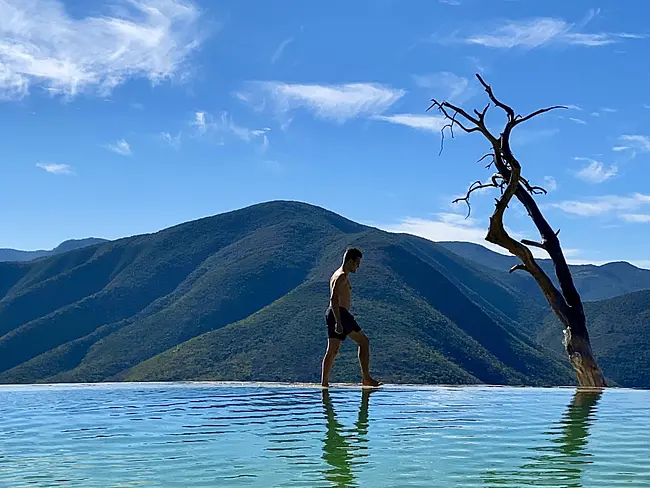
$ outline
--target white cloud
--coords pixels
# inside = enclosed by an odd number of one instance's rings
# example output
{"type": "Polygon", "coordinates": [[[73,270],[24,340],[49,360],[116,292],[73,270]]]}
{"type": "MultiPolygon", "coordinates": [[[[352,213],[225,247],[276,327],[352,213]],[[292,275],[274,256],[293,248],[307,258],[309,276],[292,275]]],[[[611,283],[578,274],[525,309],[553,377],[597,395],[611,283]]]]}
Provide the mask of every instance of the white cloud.
{"type": "Polygon", "coordinates": [[[544,180],[546,183],[545,189],[550,193],[551,192],[556,191],[558,186],[555,178],[551,176],[546,176],[545,175],[544,180]]]}
{"type": "Polygon", "coordinates": [[[581,119],[570,117],[569,116],[569,120],[570,120],[578,124],[585,125],[587,124],[587,122],[581,119]]]}
{"type": "MultiPolygon", "coordinates": [[[[299,108],[303,108],[313,111],[317,117],[342,123],[350,119],[361,116],[372,116],[382,113],[403,96],[406,91],[399,89],[395,89],[374,83],[352,83],[336,85],[302,84],[292,84],[281,82],[258,82],[254,83],[263,95],[269,96],[274,102],[277,112],[282,115],[299,108]]],[[[251,94],[241,94],[249,103],[253,103],[251,94]]]]}
{"type": "MultiPolygon", "coordinates": [[[[507,250],[485,240],[490,220],[487,217],[482,225],[478,223],[476,219],[455,213],[437,213],[434,219],[427,219],[408,217],[402,219],[396,224],[389,224],[377,226],[383,230],[389,232],[410,234],[436,242],[443,241],[456,241],[476,243],[501,254],[510,254],[507,250]]],[[[540,258],[548,258],[548,254],[543,250],[536,248],[530,248],[534,256],[540,258]]],[[[505,227],[510,236],[518,240],[525,237],[521,234],[513,231],[505,227]]],[[[566,255],[577,254],[578,250],[565,250],[566,255]]]]}
{"type": "Polygon", "coordinates": [[[47,163],[37,163],[36,166],[44,170],[49,173],[56,174],[63,174],[70,175],[74,174],[70,165],[65,164],[47,163]]]}
{"type": "Polygon", "coordinates": [[[444,100],[454,103],[462,103],[470,99],[478,90],[475,84],[470,82],[467,77],[462,77],[450,72],[445,71],[426,75],[412,75],[417,86],[436,92],[431,94],[433,98],[444,100]]]}
{"type": "Polygon", "coordinates": [[[637,223],[646,223],[650,222],[650,214],[624,214],[620,216],[624,220],[628,222],[637,223]]]}
{"type": "Polygon", "coordinates": [[[592,33],[572,32],[576,26],[561,19],[544,17],[521,20],[509,20],[501,21],[499,26],[490,32],[477,33],[460,39],[463,43],[495,48],[508,49],[518,47],[531,48],[537,48],[555,44],[559,44],[591,47],[602,46],[618,42],[622,39],[643,38],[644,36],[626,33],[592,33]]]}
{"type": "Polygon", "coordinates": [[[195,113],[195,118],[192,125],[193,125],[197,128],[200,133],[204,134],[207,130],[206,117],[206,113],[200,111],[195,113]]]}
{"type": "Polygon", "coordinates": [[[179,132],[176,136],[172,136],[169,132],[162,132],[160,135],[161,138],[176,150],[180,149],[181,143],[181,133],[179,132]]]}
{"type": "Polygon", "coordinates": [[[579,200],[569,200],[557,203],[548,204],[550,207],[557,208],[567,213],[583,217],[604,215],[612,212],[621,211],[632,211],[646,205],[650,205],[650,195],[635,193],[628,196],[607,195],[596,197],[581,201],[579,200]]]}
{"type": "Polygon", "coordinates": [[[211,115],[206,112],[201,111],[195,113],[195,117],[192,123],[197,129],[200,134],[204,135],[208,133],[222,134],[230,134],[247,143],[258,139],[262,141],[262,150],[265,152],[269,145],[269,140],[266,134],[272,129],[267,127],[260,129],[252,129],[236,124],[228,113],[224,111],[220,114],[219,118],[215,120],[211,115]]]}
{"type": "Polygon", "coordinates": [[[132,152],[129,144],[126,140],[122,139],[115,143],[111,143],[106,145],[105,147],[110,150],[124,156],[128,156],[132,154],[132,152]]]}
{"type": "MultiPolygon", "coordinates": [[[[374,116],[373,119],[407,126],[419,130],[430,132],[435,132],[439,133],[447,122],[443,116],[432,116],[408,114],[398,114],[396,115],[384,116],[380,115],[374,116]]],[[[459,128],[455,128],[455,133],[462,133],[463,131],[459,128]]]]}
{"type": "Polygon", "coordinates": [[[630,147],[628,146],[614,146],[612,149],[612,151],[618,152],[623,151],[630,149],[630,147]]]}
{"type": "Polygon", "coordinates": [[[453,6],[459,6],[461,5],[461,1],[459,0],[437,0],[441,3],[453,6]]]}
{"type": "Polygon", "coordinates": [[[589,164],[576,173],[576,177],[590,183],[601,183],[613,177],[617,174],[617,165],[610,165],[608,169],[603,163],[589,158],[575,157],[574,160],[579,161],[587,161],[589,164]]]}
{"type": "Polygon", "coordinates": [[[273,63],[277,62],[281,57],[286,47],[292,42],[293,42],[293,37],[290,38],[286,39],[278,46],[278,47],[274,52],[272,56],[271,61],[273,63]]]}
{"type": "Polygon", "coordinates": [[[650,137],[642,135],[624,135],[620,137],[620,140],[624,141],[630,144],[631,147],[639,151],[644,152],[650,152],[650,137]]]}
{"type": "Polygon", "coordinates": [[[201,41],[196,23],[199,17],[199,10],[186,0],[129,0],[109,8],[112,15],[80,18],[70,15],[59,0],[0,0],[0,98],[21,98],[28,94],[32,85],[42,85],[48,92],[72,97],[83,91],[96,90],[102,97],[129,78],[144,77],[155,83],[178,74],[190,53],[197,48],[201,41]]]}

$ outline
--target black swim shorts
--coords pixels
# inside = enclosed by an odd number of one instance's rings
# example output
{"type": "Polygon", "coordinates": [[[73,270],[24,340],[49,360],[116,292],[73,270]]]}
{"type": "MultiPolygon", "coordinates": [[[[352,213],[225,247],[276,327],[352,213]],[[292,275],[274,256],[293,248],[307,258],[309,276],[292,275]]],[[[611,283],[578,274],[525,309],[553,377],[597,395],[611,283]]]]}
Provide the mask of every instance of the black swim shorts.
{"type": "Polygon", "coordinates": [[[339,312],[343,328],[343,334],[336,334],[335,327],[336,320],[332,308],[328,307],[326,314],[326,321],[328,332],[328,337],[344,340],[351,331],[360,332],[361,330],[353,315],[344,307],[339,307],[339,312]]]}

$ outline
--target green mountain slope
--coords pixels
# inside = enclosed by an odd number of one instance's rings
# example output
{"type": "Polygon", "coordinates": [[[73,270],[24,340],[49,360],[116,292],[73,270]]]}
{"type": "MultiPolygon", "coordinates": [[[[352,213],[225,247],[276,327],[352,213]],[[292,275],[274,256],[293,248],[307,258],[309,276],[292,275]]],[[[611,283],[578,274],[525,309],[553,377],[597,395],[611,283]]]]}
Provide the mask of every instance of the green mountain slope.
{"type": "MultiPolygon", "coordinates": [[[[650,388],[650,291],[645,290],[602,301],[585,304],[585,311],[589,321],[588,326],[595,357],[608,376],[617,383],[623,386],[645,388],[650,388]]],[[[539,342],[558,352],[563,349],[562,342],[561,325],[554,315],[549,315],[537,333],[539,342]]]]}
{"type": "MultiPolygon", "coordinates": [[[[387,380],[418,382],[541,384],[572,383],[573,377],[562,358],[541,348],[523,332],[519,322],[546,314],[545,308],[525,298],[504,281],[486,275],[461,258],[433,243],[410,236],[393,235],[360,225],[320,208],[293,202],[270,202],[172,227],[161,232],[113,241],[30,263],[4,263],[0,270],[0,382],[93,381],[142,377],[187,379],[202,378],[317,380],[326,336],[321,320],[327,301],[327,281],[347,245],[359,245],[365,252],[364,266],[355,280],[355,311],[373,339],[375,369],[387,380]],[[184,367],[169,366],[171,358],[176,350],[182,354],[184,367]]],[[[347,363],[337,369],[342,378],[359,378],[354,348],[347,348],[347,363]]]]}
{"type": "MultiPolygon", "coordinates": [[[[593,301],[607,299],[637,291],[650,289],[650,270],[642,269],[625,262],[612,262],[600,266],[592,265],[569,265],[577,288],[585,301],[593,301]]],[[[440,242],[439,244],[462,257],[485,267],[502,272],[508,270],[520,261],[514,256],[497,253],[477,244],[466,242],[440,242]]],[[[542,297],[541,293],[533,279],[525,273],[518,273],[509,280],[513,286],[521,287],[538,298],[542,297]]],[[[552,261],[548,259],[539,259],[540,265],[556,284],[552,261]]]]}
{"type": "MultiPolygon", "coordinates": [[[[510,329],[510,323],[500,320],[498,311],[486,309],[472,301],[436,268],[412,253],[408,240],[375,231],[362,236],[354,243],[365,250],[366,260],[353,283],[355,297],[354,310],[360,323],[372,340],[373,371],[385,381],[402,382],[524,384],[564,384],[573,382],[572,372],[559,360],[550,357],[530,339],[510,329]]],[[[311,278],[278,301],[241,321],[197,337],[137,366],[122,377],[129,380],[166,380],[187,378],[233,380],[318,381],[326,339],[323,317],[328,294],[327,271],[333,269],[340,257],[334,254],[325,267],[316,269],[311,278]]],[[[356,381],[359,377],[355,346],[351,343],[346,345],[332,377],[334,381],[356,381]]]]}

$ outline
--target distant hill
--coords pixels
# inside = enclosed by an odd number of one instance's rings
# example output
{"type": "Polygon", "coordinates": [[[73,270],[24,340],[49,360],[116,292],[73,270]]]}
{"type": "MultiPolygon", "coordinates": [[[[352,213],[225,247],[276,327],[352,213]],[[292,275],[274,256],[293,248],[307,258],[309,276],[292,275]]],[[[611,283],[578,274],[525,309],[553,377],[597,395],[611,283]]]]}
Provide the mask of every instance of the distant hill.
{"type": "MultiPolygon", "coordinates": [[[[584,301],[593,301],[606,299],[637,291],[650,289],[650,270],[642,269],[625,262],[612,262],[600,266],[592,265],[570,265],[573,278],[584,301]]],[[[497,253],[475,243],[463,242],[438,242],[443,246],[461,257],[500,272],[507,271],[513,266],[520,263],[519,259],[514,256],[497,253]]],[[[517,284],[541,297],[538,287],[532,278],[525,273],[518,272],[512,282],[517,284]]],[[[552,261],[548,259],[538,259],[539,264],[553,280],[557,284],[554,273],[552,261]]]]}
{"type": "Polygon", "coordinates": [[[97,238],[87,238],[85,239],[75,239],[67,240],[63,242],[55,248],[51,250],[46,250],[26,251],[3,248],[0,249],[0,262],[9,262],[7,261],[19,262],[30,261],[39,258],[58,254],[72,250],[106,242],[108,240],[97,238]]]}
{"type": "MultiPolygon", "coordinates": [[[[645,290],[598,302],[586,304],[585,309],[589,322],[590,336],[594,353],[602,368],[622,385],[641,388],[650,388],[650,291],[645,290]]],[[[556,334],[561,325],[554,315],[549,315],[536,334],[540,342],[557,351],[562,351],[561,335],[556,334]]]]}
{"type": "MultiPolygon", "coordinates": [[[[318,207],[292,202],[271,202],[179,225],[153,234],[132,237],[74,251],[32,263],[0,263],[0,382],[198,379],[318,381],[326,339],[323,314],[327,304],[329,274],[339,265],[344,247],[355,244],[364,250],[366,260],[353,282],[355,297],[354,312],[372,339],[374,372],[385,381],[419,383],[570,384],[574,377],[563,358],[542,348],[518,326],[519,322],[544,315],[546,309],[528,300],[506,284],[500,284],[437,244],[411,236],[394,235],[357,224],[318,207]]],[[[356,381],[359,376],[355,348],[347,344],[331,380],[356,381]]]]}
{"type": "MultiPolygon", "coordinates": [[[[362,267],[352,279],[354,297],[352,311],[371,338],[372,370],[381,381],[399,383],[480,383],[522,385],[574,385],[575,377],[556,341],[562,330],[549,316],[549,309],[535,285],[522,274],[514,275],[463,257],[443,245],[409,235],[388,233],[356,223],[322,208],[296,202],[274,201],[178,225],[158,232],[111,241],[28,262],[0,263],[0,382],[78,382],[150,380],[186,380],[319,381],[321,360],[327,342],[323,316],[328,300],[328,277],[340,263],[344,249],[354,244],[365,252],[362,267]]],[[[343,347],[331,381],[359,381],[357,350],[349,341],[343,347]]],[[[610,342],[600,350],[613,356],[603,372],[622,386],[645,381],[614,366],[616,353],[626,362],[625,348],[610,342]]],[[[611,336],[621,344],[634,343],[639,357],[645,358],[644,327],[631,327],[628,335],[611,336]]],[[[590,305],[590,320],[616,320],[599,301],[590,305]]],[[[578,282],[586,290],[604,276],[578,282]]]]}

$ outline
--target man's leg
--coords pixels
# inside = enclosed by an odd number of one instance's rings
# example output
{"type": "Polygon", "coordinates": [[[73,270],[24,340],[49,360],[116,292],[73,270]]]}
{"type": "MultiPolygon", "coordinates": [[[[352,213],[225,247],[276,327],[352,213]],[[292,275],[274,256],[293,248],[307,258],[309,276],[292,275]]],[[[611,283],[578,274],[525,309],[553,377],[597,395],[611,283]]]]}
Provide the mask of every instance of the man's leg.
{"type": "Polygon", "coordinates": [[[362,374],[362,384],[365,386],[378,386],[382,384],[375,380],[370,376],[369,369],[370,350],[368,337],[361,331],[351,331],[348,336],[356,342],[358,346],[358,358],[360,363],[362,374]]]}
{"type": "Polygon", "coordinates": [[[329,376],[335,359],[339,351],[342,342],[340,339],[329,337],[328,340],[328,344],[326,352],[322,362],[322,387],[329,387],[329,376]]]}

